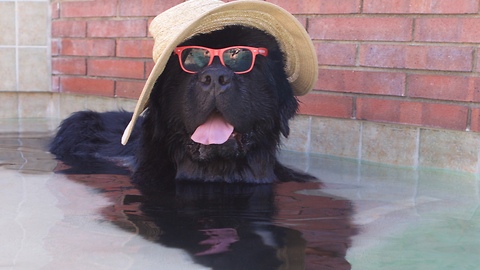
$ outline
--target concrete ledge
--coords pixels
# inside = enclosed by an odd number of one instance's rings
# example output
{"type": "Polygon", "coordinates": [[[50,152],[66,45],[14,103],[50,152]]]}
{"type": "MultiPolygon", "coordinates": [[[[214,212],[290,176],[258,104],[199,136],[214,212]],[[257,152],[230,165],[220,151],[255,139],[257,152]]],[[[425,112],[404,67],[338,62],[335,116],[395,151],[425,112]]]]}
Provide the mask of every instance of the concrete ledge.
{"type": "Polygon", "coordinates": [[[99,111],[118,110],[123,109],[129,111],[133,111],[137,100],[84,95],[63,94],[48,92],[0,92],[0,98],[2,101],[2,106],[0,110],[0,118],[64,118],[73,112],[81,110],[94,110],[99,111]]]}
{"type": "Polygon", "coordinates": [[[353,120],[338,119],[299,115],[291,123],[292,132],[288,139],[284,139],[282,148],[286,150],[327,155],[401,166],[442,168],[473,173],[480,173],[480,133],[435,129],[420,127],[353,120]]]}

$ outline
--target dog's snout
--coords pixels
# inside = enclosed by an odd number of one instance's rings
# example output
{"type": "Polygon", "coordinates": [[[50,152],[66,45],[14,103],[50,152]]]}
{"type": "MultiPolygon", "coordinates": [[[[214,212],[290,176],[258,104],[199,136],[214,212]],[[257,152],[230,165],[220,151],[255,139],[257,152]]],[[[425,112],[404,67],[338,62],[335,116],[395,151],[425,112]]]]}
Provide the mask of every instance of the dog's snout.
{"type": "Polygon", "coordinates": [[[214,91],[219,93],[229,90],[233,75],[233,72],[227,69],[222,66],[218,68],[214,67],[210,67],[205,70],[199,75],[198,80],[203,90],[208,91],[214,91]]]}

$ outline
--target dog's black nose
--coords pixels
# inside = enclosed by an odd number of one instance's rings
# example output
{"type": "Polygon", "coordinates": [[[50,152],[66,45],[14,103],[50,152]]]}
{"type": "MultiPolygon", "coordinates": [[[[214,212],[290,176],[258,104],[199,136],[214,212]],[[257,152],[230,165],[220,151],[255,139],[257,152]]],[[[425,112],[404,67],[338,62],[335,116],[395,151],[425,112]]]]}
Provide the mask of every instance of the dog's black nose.
{"type": "Polygon", "coordinates": [[[211,65],[199,74],[198,80],[202,89],[206,91],[215,91],[216,93],[220,93],[224,92],[230,88],[231,82],[234,73],[227,68],[221,65],[211,65]]]}

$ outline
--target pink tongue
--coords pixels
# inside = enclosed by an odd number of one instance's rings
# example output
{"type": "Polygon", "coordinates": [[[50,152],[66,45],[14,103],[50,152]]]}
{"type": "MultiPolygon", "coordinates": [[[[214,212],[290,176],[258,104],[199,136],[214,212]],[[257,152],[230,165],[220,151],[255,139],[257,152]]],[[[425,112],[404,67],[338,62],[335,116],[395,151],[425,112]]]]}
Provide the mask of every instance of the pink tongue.
{"type": "Polygon", "coordinates": [[[206,122],[198,127],[197,128],[191,137],[192,140],[196,142],[204,145],[217,144],[221,144],[225,143],[233,132],[234,128],[230,123],[228,123],[222,115],[218,113],[212,113],[208,118],[206,122]]]}

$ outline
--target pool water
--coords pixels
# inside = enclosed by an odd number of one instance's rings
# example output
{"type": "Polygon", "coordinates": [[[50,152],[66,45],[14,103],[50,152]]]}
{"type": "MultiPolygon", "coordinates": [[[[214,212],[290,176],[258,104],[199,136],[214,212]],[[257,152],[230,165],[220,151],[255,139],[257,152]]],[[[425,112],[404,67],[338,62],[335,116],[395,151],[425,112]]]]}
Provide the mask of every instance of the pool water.
{"type": "Polygon", "coordinates": [[[41,119],[0,120],[0,200],[2,212],[0,219],[0,267],[9,269],[309,269],[477,269],[480,262],[480,194],[478,175],[442,170],[403,168],[316,155],[281,151],[280,160],[290,166],[317,176],[321,180],[313,183],[284,183],[276,185],[182,185],[173,190],[143,194],[130,184],[127,170],[103,164],[84,164],[73,168],[55,160],[45,149],[58,121],[41,119]]]}

